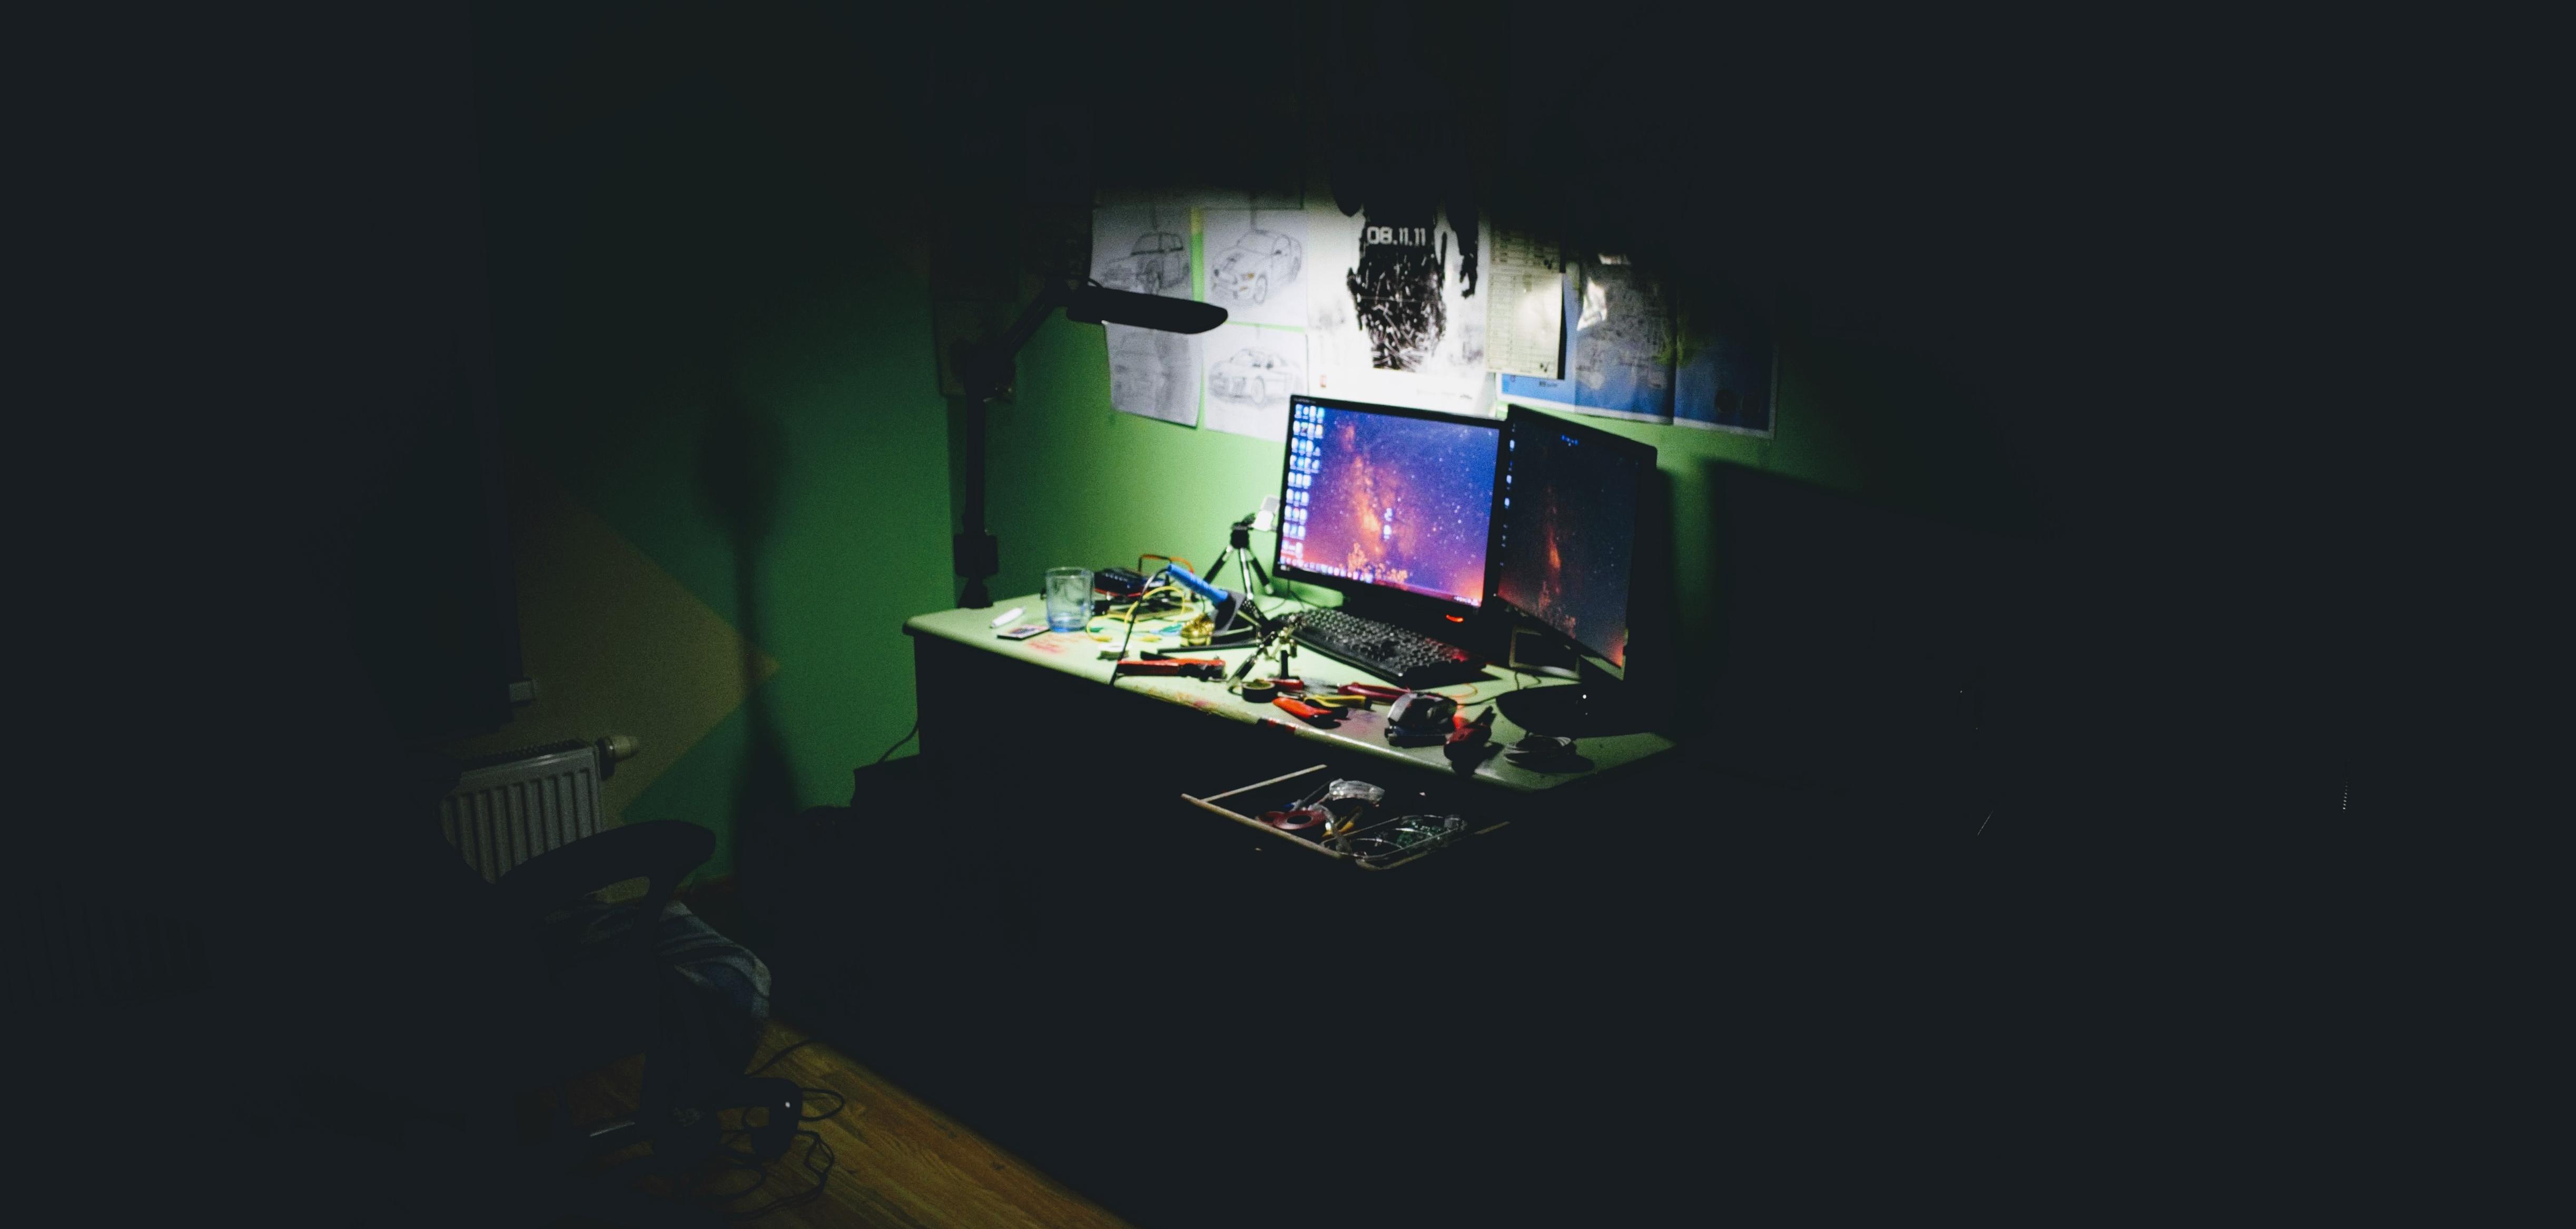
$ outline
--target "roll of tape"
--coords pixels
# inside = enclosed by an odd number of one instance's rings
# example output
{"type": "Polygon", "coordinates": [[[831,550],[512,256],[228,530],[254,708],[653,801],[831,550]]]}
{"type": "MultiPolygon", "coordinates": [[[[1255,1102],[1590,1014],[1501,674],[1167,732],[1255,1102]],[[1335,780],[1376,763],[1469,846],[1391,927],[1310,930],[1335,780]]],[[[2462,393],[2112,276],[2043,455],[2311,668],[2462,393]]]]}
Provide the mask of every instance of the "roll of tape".
{"type": "Polygon", "coordinates": [[[1313,827],[1330,819],[1329,813],[1320,809],[1307,808],[1263,813],[1260,819],[1283,831],[1297,831],[1313,827]]]}
{"type": "Polygon", "coordinates": [[[1242,701],[1255,704],[1269,704],[1278,694],[1277,687],[1266,681],[1246,681],[1241,690],[1242,701]]]}

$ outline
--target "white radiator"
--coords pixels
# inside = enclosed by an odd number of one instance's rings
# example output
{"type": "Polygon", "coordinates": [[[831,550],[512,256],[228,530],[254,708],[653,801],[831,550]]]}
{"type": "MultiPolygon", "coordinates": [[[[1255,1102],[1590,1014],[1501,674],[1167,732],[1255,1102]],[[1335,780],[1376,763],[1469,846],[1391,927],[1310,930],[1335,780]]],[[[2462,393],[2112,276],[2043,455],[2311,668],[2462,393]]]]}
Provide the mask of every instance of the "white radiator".
{"type": "Polygon", "coordinates": [[[600,784],[628,740],[614,739],[597,744],[570,742],[516,752],[471,763],[440,807],[444,834],[475,870],[491,881],[537,855],[598,832],[602,826],[600,784]]]}

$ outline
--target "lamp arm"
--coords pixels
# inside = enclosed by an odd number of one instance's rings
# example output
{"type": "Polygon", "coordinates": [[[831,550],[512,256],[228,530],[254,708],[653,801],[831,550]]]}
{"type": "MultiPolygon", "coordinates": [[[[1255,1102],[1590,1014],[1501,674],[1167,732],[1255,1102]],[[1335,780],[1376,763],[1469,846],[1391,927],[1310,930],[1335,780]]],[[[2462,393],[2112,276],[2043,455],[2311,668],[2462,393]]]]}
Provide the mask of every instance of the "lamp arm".
{"type": "Polygon", "coordinates": [[[1014,357],[1050,315],[1062,308],[1071,319],[1087,323],[1115,323],[1166,332],[1203,333],[1226,320],[1224,308],[1105,288],[1089,278],[1049,277],[1015,321],[999,335],[982,344],[964,343],[954,357],[965,394],[962,407],[962,528],[952,540],[953,571],[964,580],[960,605],[977,608],[991,604],[985,580],[999,572],[999,544],[986,528],[986,421],[989,402],[1015,383],[1014,357]]]}
{"type": "Polygon", "coordinates": [[[1061,279],[1049,278],[1036,296],[1001,335],[971,346],[961,371],[968,397],[988,402],[1015,383],[1014,359],[1049,315],[1071,301],[1073,288],[1061,279]]]}
{"type": "Polygon", "coordinates": [[[1014,357],[1049,316],[1071,300],[1074,288],[1062,279],[1051,278],[1003,334],[980,343],[967,343],[957,357],[958,372],[965,389],[964,412],[962,526],[952,540],[952,571],[964,581],[959,605],[974,609],[991,605],[986,580],[999,571],[999,544],[986,528],[986,421],[989,402],[1015,383],[1014,357]]]}

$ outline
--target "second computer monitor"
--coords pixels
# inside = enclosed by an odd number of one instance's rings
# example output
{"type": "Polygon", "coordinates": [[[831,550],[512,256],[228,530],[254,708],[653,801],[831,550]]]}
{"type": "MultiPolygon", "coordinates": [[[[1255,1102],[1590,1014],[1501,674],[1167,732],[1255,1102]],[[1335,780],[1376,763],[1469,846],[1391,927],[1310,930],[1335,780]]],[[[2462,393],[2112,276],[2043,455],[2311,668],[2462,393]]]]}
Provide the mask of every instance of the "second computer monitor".
{"type": "Polygon", "coordinates": [[[1640,508],[1656,464],[1656,449],[1603,431],[1514,406],[1509,411],[1498,496],[1494,595],[1500,603],[1524,613],[1589,652],[1625,670],[1631,630],[1630,600],[1641,533],[1640,508]]]}
{"type": "Polygon", "coordinates": [[[1292,400],[1277,569],[1281,575],[1346,590],[1371,589],[1404,593],[1449,607],[1476,608],[1484,601],[1501,422],[1454,418],[1431,412],[1300,397],[1292,400]]]}

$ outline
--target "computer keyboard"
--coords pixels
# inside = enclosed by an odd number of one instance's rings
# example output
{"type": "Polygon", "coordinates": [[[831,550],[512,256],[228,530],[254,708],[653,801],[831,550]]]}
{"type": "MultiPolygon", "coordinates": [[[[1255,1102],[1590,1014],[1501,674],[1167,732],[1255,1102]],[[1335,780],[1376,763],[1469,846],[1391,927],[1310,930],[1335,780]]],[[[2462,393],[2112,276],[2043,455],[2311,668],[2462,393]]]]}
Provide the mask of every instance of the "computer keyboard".
{"type": "Polygon", "coordinates": [[[1463,649],[1400,627],[1333,609],[1307,610],[1295,640],[1300,647],[1310,647],[1327,656],[1361,668],[1401,686],[1412,688],[1435,687],[1485,678],[1480,662],[1463,649]]]}

